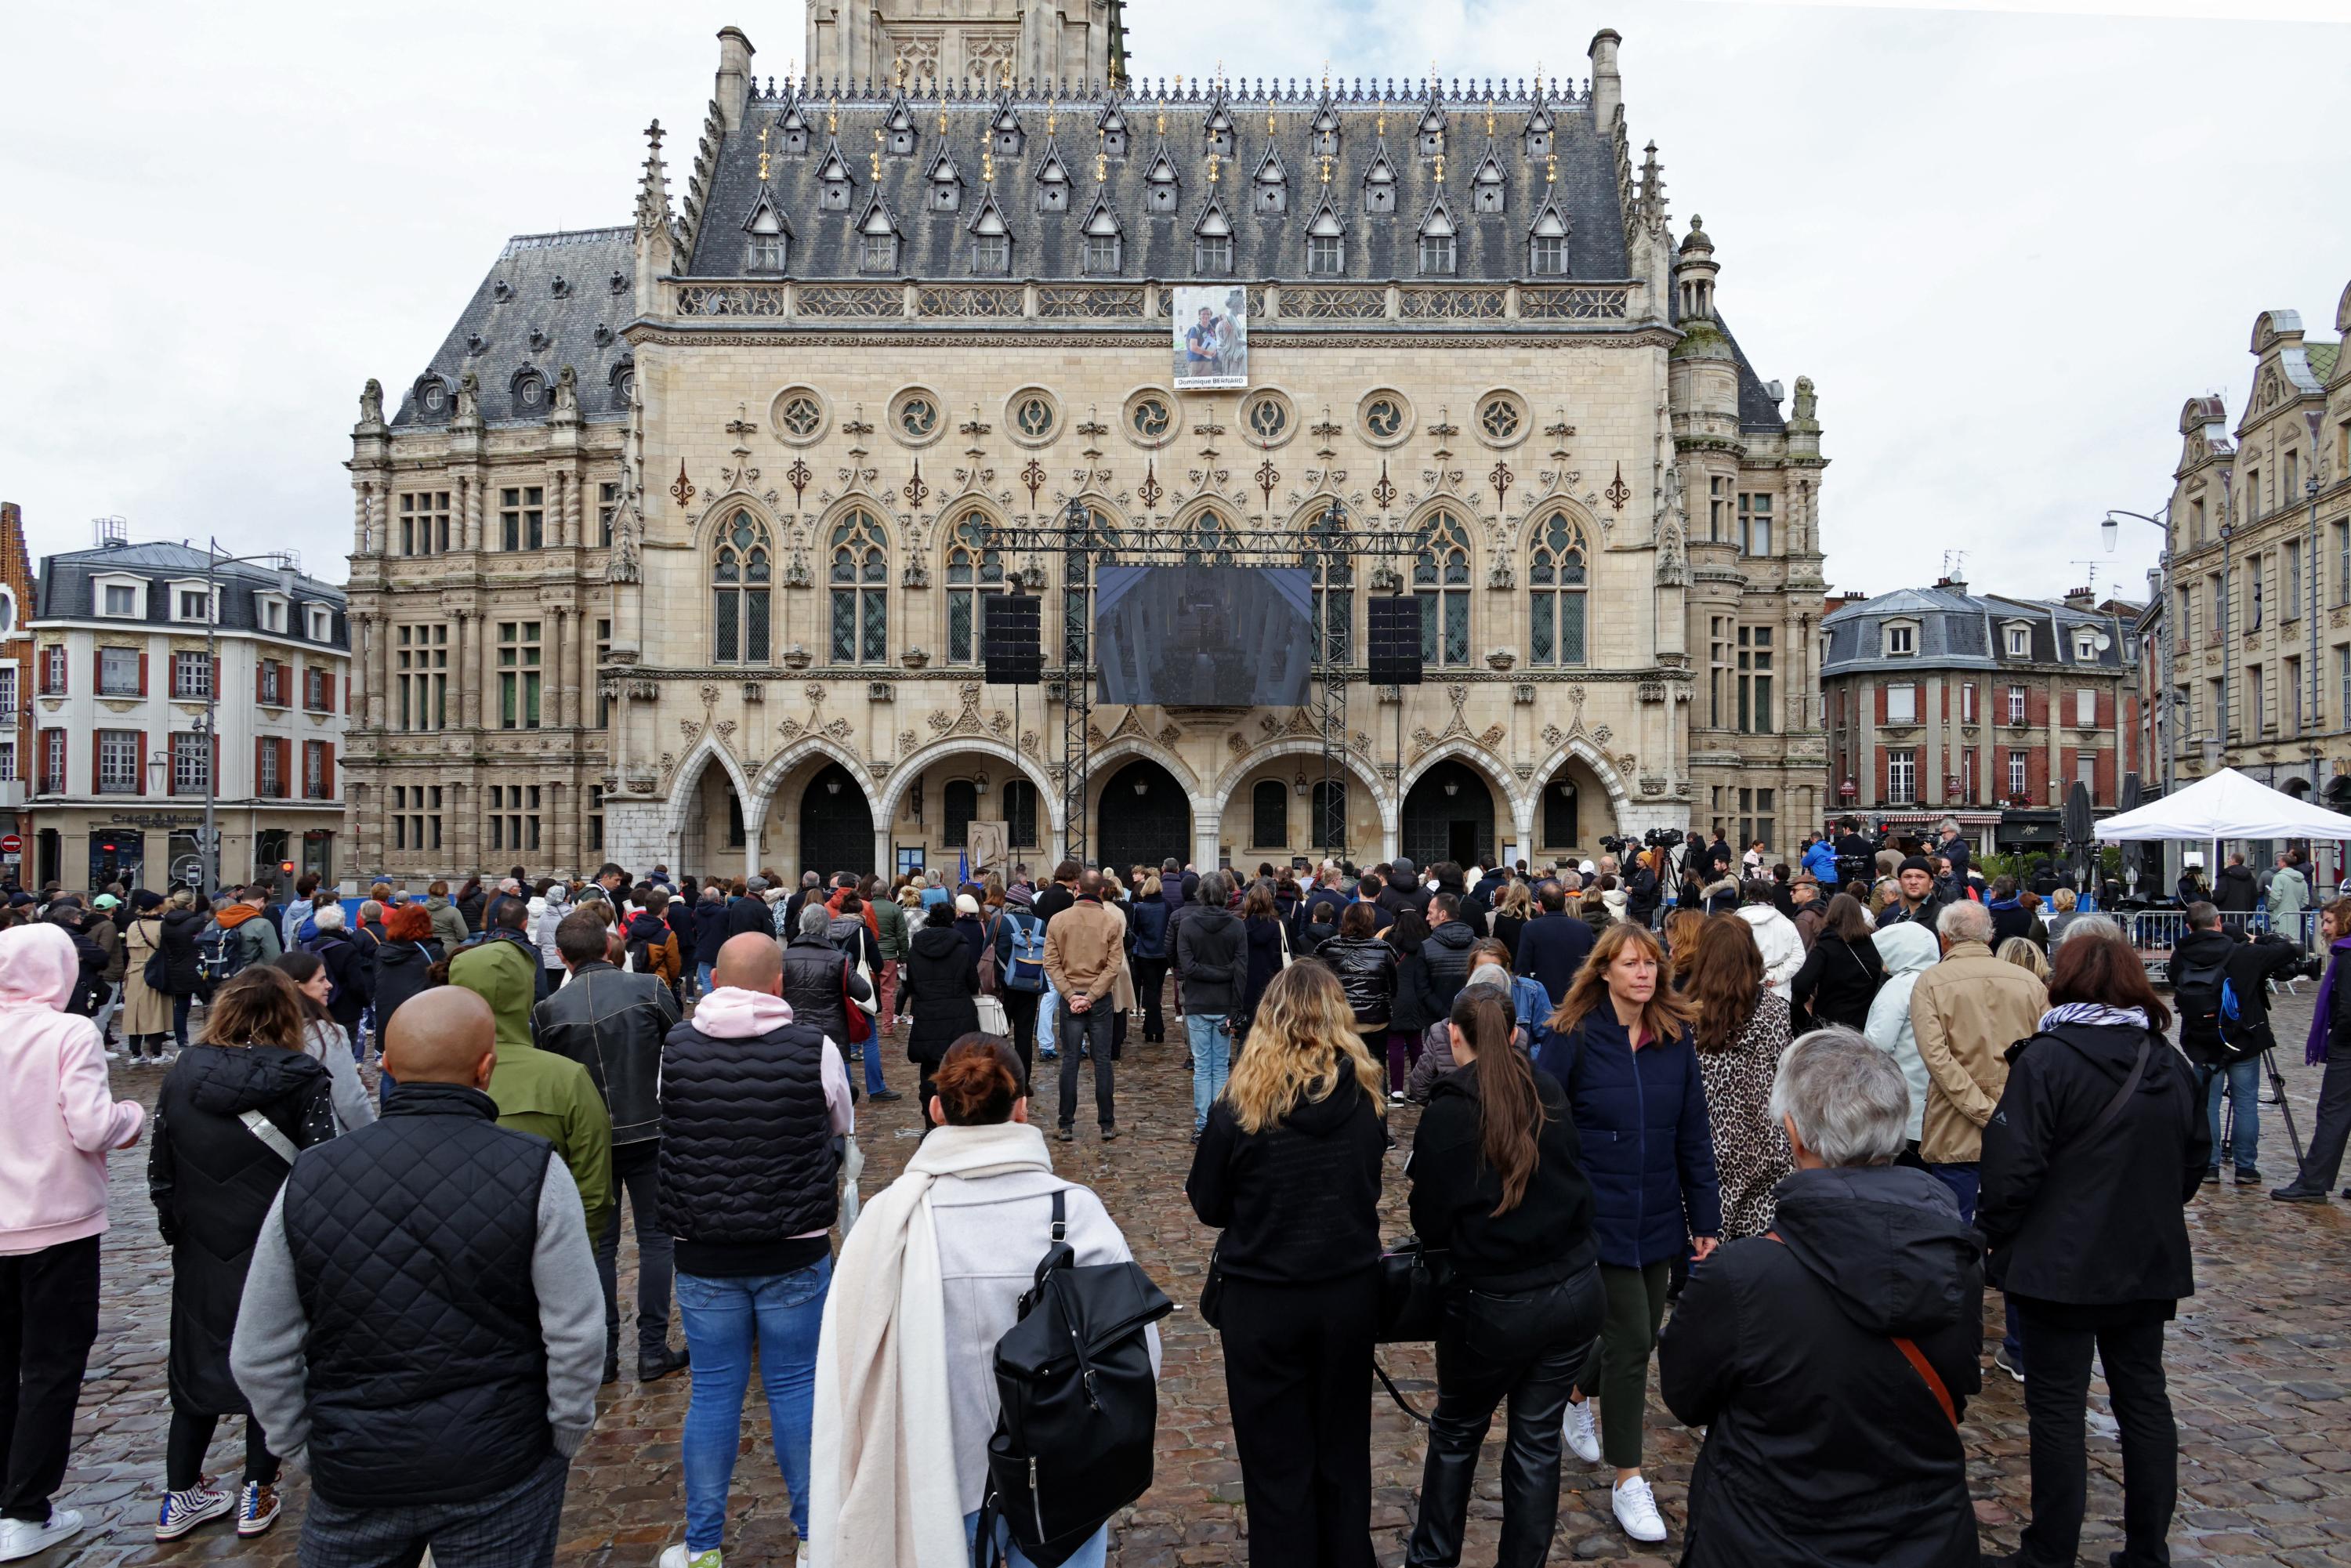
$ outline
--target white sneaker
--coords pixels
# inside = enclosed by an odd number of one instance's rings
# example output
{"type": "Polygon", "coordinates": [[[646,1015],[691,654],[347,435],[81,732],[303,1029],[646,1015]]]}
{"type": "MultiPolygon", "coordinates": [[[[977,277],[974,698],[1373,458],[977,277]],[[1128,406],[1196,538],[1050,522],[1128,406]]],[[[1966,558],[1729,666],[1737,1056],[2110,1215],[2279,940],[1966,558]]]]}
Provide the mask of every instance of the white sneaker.
{"type": "Polygon", "coordinates": [[[1588,1398],[1581,1402],[1572,1402],[1568,1405],[1563,1422],[1562,1433],[1565,1445],[1577,1459],[1587,1465],[1597,1464],[1603,1456],[1594,1414],[1594,1402],[1588,1398]]]}
{"type": "Polygon", "coordinates": [[[83,1528],[83,1515],[74,1509],[54,1508],[47,1522],[16,1520],[0,1521],[0,1562],[12,1562],[34,1555],[77,1534],[83,1528]]]}
{"type": "Polygon", "coordinates": [[[798,1548],[796,1558],[796,1568],[810,1568],[812,1559],[810,1546],[803,1542],[798,1548]]]}
{"type": "Polygon", "coordinates": [[[701,1552],[691,1552],[682,1541],[666,1548],[659,1557],[659,1568],[722,1568],[722,1550],[714,1548],[701,1552]]]}
{"type": "Polygon", "coordinates": [[[1632,1540],[1646,1542],[1660,1542],[1667,1539],[1667,1528],[1657,1511],[1651,1488],[1644,1477],[1635,1476],[1631,1479],[1615,1483],[1612,1489],[1612,1505],[1617,1521],[1632,1540]]]}

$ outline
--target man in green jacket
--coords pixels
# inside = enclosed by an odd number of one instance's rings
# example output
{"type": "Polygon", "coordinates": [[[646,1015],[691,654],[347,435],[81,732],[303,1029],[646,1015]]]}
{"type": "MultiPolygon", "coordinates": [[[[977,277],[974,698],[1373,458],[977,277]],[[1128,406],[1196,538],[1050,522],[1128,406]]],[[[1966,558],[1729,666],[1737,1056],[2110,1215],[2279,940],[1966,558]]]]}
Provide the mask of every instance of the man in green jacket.
{"type": "Polygon", "coordinates": [[[487,1003],[495,1019],[496,1062],[486,1091],[498,1106],[498,1124],[546,1138],[564,1161],[579,1189],[591,1244],[601,1233],[612,1209],[611,1124],[608,1112],[585,1066],[534,1046],[531,1019],[541,966],[539,951],[522,934],[528,906],[519,898],[502,897],[490,908],[485,937],[449,960],[449,983],[475,992],[487,1003]]]}

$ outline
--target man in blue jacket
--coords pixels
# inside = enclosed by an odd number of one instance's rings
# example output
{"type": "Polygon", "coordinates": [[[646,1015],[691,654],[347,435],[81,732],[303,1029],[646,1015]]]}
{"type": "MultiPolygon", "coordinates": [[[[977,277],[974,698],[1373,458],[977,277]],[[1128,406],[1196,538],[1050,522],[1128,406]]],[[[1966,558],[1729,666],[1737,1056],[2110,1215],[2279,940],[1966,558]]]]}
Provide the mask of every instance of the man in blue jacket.
{"type": "Polygon", "coordinates": [[[1593,947],[1595,933],[1580,916],[1566,913],[1566,892],[1557,881],[1545,881],[1536,890],[1538,915],[1520,932],[1516,972],[1541,981],[1554,1008],[1564,1000],[1569,986],[1593,947]]]}
{"type": "Polygon", "coordinates": [[[1803,852],[1802,866],[1823,889],[1834,890],[1838,882],[1835,852],[1824,838],[1813,837],[1803,852]]]}

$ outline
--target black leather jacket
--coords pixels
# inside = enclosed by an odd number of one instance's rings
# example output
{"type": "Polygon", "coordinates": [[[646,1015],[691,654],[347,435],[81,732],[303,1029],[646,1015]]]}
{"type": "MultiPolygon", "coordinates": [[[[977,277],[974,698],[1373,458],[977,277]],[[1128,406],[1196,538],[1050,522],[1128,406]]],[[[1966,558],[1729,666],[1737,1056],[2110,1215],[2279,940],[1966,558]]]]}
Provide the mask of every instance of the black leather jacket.
{"type": "Polygon", "coordinates": [[[1390,1023],[1398,969],[1395,951],[1379,937],[1361,938],[1333,937],[1323,944],[1316,955],[1335,969],[1359,1028],[1390,1023]]]}
{"type": "Polygon", "coordinates": [[[661,1124],[659,1092],[663,1042],[681,1015],[669,988],[655,975],[625,973],[601,960],[580,966],[568,983],[535,1007],[534,1020],[539,1047],[584,1064],[608,1106],[615,1145],[657,1139],[661,1124]]]}

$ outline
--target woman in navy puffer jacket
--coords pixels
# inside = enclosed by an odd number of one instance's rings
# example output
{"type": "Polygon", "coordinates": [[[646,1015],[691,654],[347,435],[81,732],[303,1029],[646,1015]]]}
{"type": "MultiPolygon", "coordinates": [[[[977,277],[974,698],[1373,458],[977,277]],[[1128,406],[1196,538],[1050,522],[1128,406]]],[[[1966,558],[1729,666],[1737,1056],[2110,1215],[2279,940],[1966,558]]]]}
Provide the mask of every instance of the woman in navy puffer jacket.
{"type": "Polygon", "coordinates": [[[1713,1251],[1721,1232],[1719,1193],[1708,1111],[1687,1001],[1661,980],[1663,950],[1641,925],[1618,920],[1603,931],[1552,1021],[1536,1064],[1565,1086],[1594,1198],[1594,1230],[1606,1302],[1604,1324],[1568,1408],[1563,1439],[1586,1464],[1605,1458],[1617,1472],[1611,1500],[1618,1521],[1635,1541],[1662,1542],[1667,1533],[1639,1466],[1648,1364],[1665,1307],[1669,1264],[1690,1245],[1700,1260],[1713,1251]],[[1595,1435],[1588,1393],[1599,1393],[1601,1435],[1595,1435]]]}

